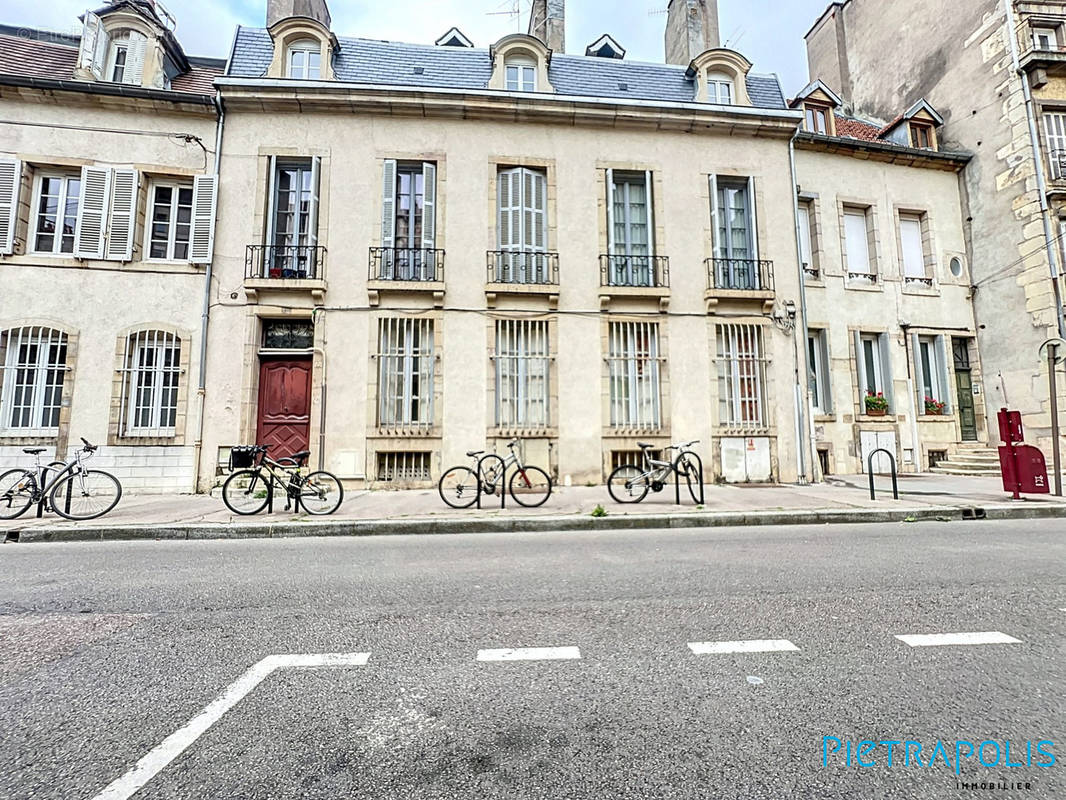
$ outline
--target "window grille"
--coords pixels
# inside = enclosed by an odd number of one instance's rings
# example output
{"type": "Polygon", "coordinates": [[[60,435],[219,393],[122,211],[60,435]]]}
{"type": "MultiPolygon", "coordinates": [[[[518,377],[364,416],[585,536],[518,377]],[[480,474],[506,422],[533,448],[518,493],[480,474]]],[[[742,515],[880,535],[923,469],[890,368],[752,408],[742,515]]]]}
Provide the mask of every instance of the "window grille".
{"type": "Polygon", "coordinates": [[[720,407],[720,425],[745,429],[766,427],[764,390],[766,361],[763,351],[761,329],[756,325],[726,324],[718,327],[717,336],[718,372],[720,407]]]}
{"type": "Polygon", "coordinates": [[[57,435],[65,377],[68,339],[66,334],[58,330],[36,326],[8,329],[0,334],[0,353],[3,357],[2,371],[3,377],[0,399],[0,427],[10,432],[22,435],[57,435]]]}
{"type": "MultiPolygon", "coordinates": [[[[638,450],[613,450],[611,453],[611,472],[623,465],[630,465],[638,467],[643,471],[646,467],[644,460],[642,451],[638,450]]],[[[651,450],[647,452],[651,460],[662,460],[662,453],[658,450],[651,450]]]]}
{"type": "Polygon", "coordinates": [[[433,320],[397,318],[380,319],[378,360],[379,364],[379,425],[384,427],[427,428],[432,427],[435,360],[433,320]]]}
{"type": "Polygon", "coordinates": [[[541,428],[549,426],[549,375],[550,359],[548,325],[547,321],[499,320],[496,326],[495,376],[496,382],[496,424],[500,427],[541,428]]]}
{"type": "Polygon", "coordinates": [[[377,457],[377,477],[378,481],[401,483],[431,481],[431,453],[420,451],[415,452],[407,451],[400,452],[378,452],[377,457]]]}
{"type": "Polygon", "coordinates": [[[608,356],[610,391],[610,419],[612,428],[657,429],[661,424],[660,364],[658,323],[610,322],[608,356]]]}
{"type": "Polygon", "coordinates": [[[175,334],[157,330],[146,330],[130,334],[125,340],[121,371],[122,377],[122,390],[120,414],[123,435],[141,437],[174,437],[176,432],[179,381],[181,372],[180,359],[181,341],[175,334]]]}

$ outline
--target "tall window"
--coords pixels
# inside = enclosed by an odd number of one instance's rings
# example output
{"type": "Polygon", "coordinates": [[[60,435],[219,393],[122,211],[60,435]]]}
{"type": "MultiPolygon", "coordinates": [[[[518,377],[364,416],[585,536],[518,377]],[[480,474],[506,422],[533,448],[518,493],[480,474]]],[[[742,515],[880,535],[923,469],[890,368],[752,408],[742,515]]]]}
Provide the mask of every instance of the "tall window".
{"type": "Polygon", "coordinates": [[[1045,111],[1043,117],[1045,132],[1047,138],[1048,154],[1050,165],[1051,179],[1056,180],[1061,180],[1066,177],[1066,112],[1059,111],[1055,112],[1045,111]]]}
{"type": "Polygon", "coordinates": [[[610,263],[608,281],[610,285],[633,286],[656,286],[656,277],[650,256],[654,255],[653,220],[651,197],[651,173],[613,171],[608,172],[610,185],[609,222],[609,232],[610,263]]]}
{"type": "Polygon", "coordinates": [[[764,427],[766,423],[764,390],[765,384],[765,360],[762,347],[762,335],[759,326],[727,324],[718,326],[717,339],[719,404],[720,408],[719,418],[720,424],[733,427],[764,427]]]}
{"type": "Polygon", "coordinates": [[[107,72],[109,80],[118,83],[124,83],[130,44],[128,35],[112,38],[111,42],[107,72]]]}
{"type": "Polygon", "coordinates": [[[848,277],[872,280],[876,279],[872,263],[868,230],[867,209],[854,207],[846,207],[844,213],[845,245],[848,277]]]}
{"type": "Polygon", "coordinates": [[[545,283],[548,279],[547,259],[542,255],[547,249],[547,178],[544,171],[524,168],[500,170],[498,177],[497,197],[498,203],[498,245],[502,253],[496,277],[498,281],[516,283],[545,283]]]}
{"type": "Polygon", "coordinates": [[[805,107],[805,114],[806,128],[808,132],[828,135],[830,131],[828,120],[829,110],[822,106],[807,104],[805,107]]]}
{"type": "Polygon", "coordinates": [[[735,86],[732,77],[724,73],[711,72],[707,74],[708,97],[708,102],[713,104],[730,105],[734,104],[735,90],[735,86]]]}
{"type": "Polygon", "coordinates": [[[658,323],[614,322],[609,325],[608,357],[610,392],[610,423],[612,427],[627,428],[658,429],[661,425],[661,398],[658,323]]]}
{"type": "Polygon", "coordinates": [[[37,178],[33,225],[33,251],[39,253],[73,253],[81,186],[80,176],[42,174],[37,178]]]}
{"type": "Polygon", "coordinates": [[[189,244],[192,220],[193,189],[191,184],[173,184],[156,182],[150,196],[148,257],[152,259],[179,260],[189,260],[189,244]]]}
{"type": "Polygon", "coordinates": [[[316,277],[317,256],[312,248],[317,244],[317,224],[319,159],[286,160],[272,159],[273,165],[270,228],[268,239],[271,250],[268,262],[269,274],[265,277],[292,278],[316,277]]]}
{"type": "Polygon", "coordinates": [[[288,77],[297,79],[316,80],[321,77],[321,44],[314,40],[299,40],[288,47],[287,72],[288,77]]]}
{"type": "Polygon", "coordinates": [[[380,263],[375,263],[375,278],[386,280],[441,280],[436,271],[436,254],[431,252],[435,247],[436,213],[436,164],[432,162],[404,162],[388,159],[383,164],[382,232],[382,253],[380,263]]]}
{"type": "Polygon", "coordinates": [[[899,222],[904,276],[905,282],[911,283],[920,282],[932,282],[928,276],[923,239],[922,222],[922,216],[914,214],[900,214],[899,222]]]}
{"type": "Polygon", "coordinates": [[[533,58],[524,56],[513,56],[508,58],[505,66],[507,91],[524,92],[537,92],[537,67],[536,62],[533,58]]]}
{"type": "Polygon", "coordinates": [[[550,359],[547,321],[499,320],[496,326],[495,372],[496,376],[496,424],[501,427],[543,428],[549,424],[549,373],[550,359]]]}
{"type": "Polygon", "coordinates": [[[888,349],[888,336],[884,334],[855,332],[856,371],[860,397],[860,410],[864,409],[865,397],[871,395],[882,396],[888,401],[890,414],[892,402],[891,371],[888,349]]]}
{"type": "Polygon", "coordinates": [[[723,289],[743,289],[752,290],[761,288],[758,266],[753,264],[755,243],[753,205],[750,180],[745,178],[740,179],[717,177],[713,179],[715,196],[714,214],[715,228],[716,286],[723,289]]]}
{"type": "Polygon", "coordinates": [[[820,275],[818,267],[814,262],[814,254],[813,250],[814,236],[813,226],[814,216],[813,202],[809,200],[800,200],[798,204],[798,221],[801,265],[806,277],[816,278],[820,275]]]}
{"type": "Polygon", "coordinates": [[[387,427],[430,427],[433,422],[434,343],[433,321],[397,317],[379,320],[379,425],[387,427]]]}
{"type": "Polygon", "coordinates": [[[830,377],[828,353],[828,340],[827,331],[811,329],[808,336],[808,356],[810,368],[809,375],[809,390],[811,404],[817,414],[831,414],[832,406],[830,390],[830,377]]]}
{"type": "Polygon", "coordinates": [[[126,339],[123,360],[123,388],[121,414],[124,436],[170,437],[175,436],[178,401],[181,341],[175,334],[149,329],[131,334],[126,339]]]}
{"type": "Polygon", "coordinates": [[[67,337],[65,333],[52,329],[34,326],[6,330],[0,336],[0,352],[3,356],[3,379],[0,397],[0,428],[21,435],[55,435],[58,429],[64,382],[66,373],[67,337]]]}
{"type": "Polygon", "coordinates": [[[943,336],[915,336],[913,340],[916,378],[917,388],[920,394],[918,398],[919,414],[950,413],[949,373],[947,367],[947,345],[943,336]]]}

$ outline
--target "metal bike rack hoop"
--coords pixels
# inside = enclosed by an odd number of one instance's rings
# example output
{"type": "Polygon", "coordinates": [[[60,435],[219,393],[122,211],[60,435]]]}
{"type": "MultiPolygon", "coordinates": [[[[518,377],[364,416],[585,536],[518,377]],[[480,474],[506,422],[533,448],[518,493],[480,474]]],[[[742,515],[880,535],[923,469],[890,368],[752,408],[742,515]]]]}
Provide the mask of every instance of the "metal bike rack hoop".
{"type": "Polygon", "coordinates": [[[871,500],[876,500],[875,485],[875,475],[873,467],[874,457],[881,453],[885,454],[890,459],[893,497],[897,501],[899,497],[897,475],[897,468],[895,455],[888,450],[883,448],[879,448],[871,453],[868,459],[868,465],[869,483],[871,500]]]}
{"type": "Polygon", "coordinates": [[[505,508],[506,498],[506,463],[502,457],[494,453],[482,456],[478,461],[476,479],[477,484],[476,503],[478,510],[482,508],[481,502],[482,490],[482,466],[484,462],[490,459],[495,459],[500,462],[501,470],[499,478],[500,484],[501,510],[505,508]]]}

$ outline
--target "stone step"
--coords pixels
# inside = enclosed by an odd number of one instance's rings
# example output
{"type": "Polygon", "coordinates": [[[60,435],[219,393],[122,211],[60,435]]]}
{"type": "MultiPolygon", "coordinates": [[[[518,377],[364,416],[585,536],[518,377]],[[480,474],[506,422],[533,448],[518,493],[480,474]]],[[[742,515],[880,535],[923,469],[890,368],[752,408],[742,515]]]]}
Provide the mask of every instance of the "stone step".
{"type": "Polygon", "coordinates": [[[994,464],[980,463],[968,463],[950,460],[946,461],[941,461],[936,468],[943,468],[952,470],[957,474],[967,474],[989,472],[996,474],[1000,474],[1000,469],[998,463],[994,464]]]}
{"type": "Polygon", "coordinates": [[[929,469],[931,473],[944,475],[978,477],[1001,477],[1000,469],[960,469],[946,465],[945,461],[936,467],[929,469]]]}
{"type": "Polygon", "coordinates": [[[953,463],[974,464],[984,464],[999,465],[999,458],[998,454],[982,454],[958,453],[951,456],[947,460],[953,463]]]}

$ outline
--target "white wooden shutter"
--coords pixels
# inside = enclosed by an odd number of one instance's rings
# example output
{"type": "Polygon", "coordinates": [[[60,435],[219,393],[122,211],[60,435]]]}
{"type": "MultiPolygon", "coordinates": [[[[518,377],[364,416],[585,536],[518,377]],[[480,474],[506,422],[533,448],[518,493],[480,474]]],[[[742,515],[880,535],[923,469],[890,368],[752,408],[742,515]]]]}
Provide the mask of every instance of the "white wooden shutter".
{"type": "Polygon", "coordinates": [[[104,35],[103,29],[99,17],[90,11],[86,11],[83,20],[83,29],[81,37],[78,61],[78,68],[92,73],[99,79],[100,73],[95,67],[95,57],[97,50],[98,38],[104,35]]]}
{"type": "Polygon", "coordinates": [[[940,335],[935,338],[935,346],[938,374],[941,394],[942,396],[937,399],[945,404],[944,409],[944,413],[948,414],[952,413],[952,405],[951,401],[952,393],[949,383],[949,373],[947,363],[948,349],[945,336],[940,335]]]}
{"type": "Polygon", "coordinates": [[[511,240],[512,210],[510,203],[512,182],[517,178],[514,170],[503,170],[498,173],[497,192],[497,234],[498,246],[500,250],[510,250],[515,249],[515,243],[511,240]]]}
{"type": "Polygon", "coordinates": [[[105,259],[127,262],[132,260],[133,235],[136,219],[139,173],[132,169],[113,169],[111,177],[111,197],[106,238],[105,259]]]}
{"type": "Polygon", "coordinates": [[[265,245],[271,248],[275,243],[276,221],[275,213],[276,201],[277,157],[273,155],[268,157],[268,189],[266,209],[266,236],[265,245]]]}
{"type": "Polygon", "coordinates": [[[904,276],[910,278],[927,278],[922,239],[921,223],[918,218],[907,216],[900,216],[900,234],[903,262],[904,276]]]}
{"type": "Polygon", "coordinates": [[[921,353],[921,341],[918,333],[911,333],[911,345],[913,353],[914,373],[915,389],[917,397],[917,408],[919,416],[925,416],[925,390],[924,392],[925,382],[924,367],[922,362],[921,353]]]}
{"type": "Polygon", "coordinates": [[[878,335],[879,355],[881,364],[882,382],[883,386],[882,390],[885,398],[888,402],[888,414],[895,414],[894,391],[894,383],[891,368],[890,349],[891,337],[887,334],[883,333],[878,335]]]}
{"type": "Polygon", "coordinates": [[[101,24],[96,39],[90,69],[93,75],[99,80],[107,79],[110,77],[105,75],[110,46],[110,38],[106,31],[101,24]]]}
{"type": "Polygon", "coordinates": [[[200,175],[194,177],[192,207],[192,222],[190,235],[189,262],[196,264],[205,264],[211,261],[213,254],[213,245],[217,200],[218,179],[216,175],[200,175]]]}
{"type": "Polygon", "coordinates": [[[0,162],[0,254],[12,254],[14,250],[14,237],[17,220],[18,205],[21,180],[21,163],[18,159],[2,158],[0,162]]]}
{"type": "Polygon", "coordinates": [[[111,184],[112,170],[108,168],[91,166],[83,166],[81,176],[81,195],[75,233],[75,257],[89,259],[103,259],[104,249],[111,184]]]}
{"type": "MultiPolygon", "coordinates": [[[[751,258],[755,260],[759,260],[758,232],[758,222],[756,198],[756,187],[754,177],[749,177],[747,181],[747,188],[749,204],[749,237],[751,244],[751,258]]],[[[757,280],[762,280],[760,276],[757,280]]],[[[755,274],[758,275],[758,269],[755,274]]]]}
{"type": "Polygon", "coordinates": [[[860,413],[865,413],[865,400],[867,389],[867,377],[865,367],[865,362],[862,335],[861,331],[854,331],[853,335],[855,354],[856,373],[859,395],[860,413]]]}
{"type": "Polygon", "coordinates": [[[723,257],[724,246],[724,242],[720,242],[719,227],[719,217],[717,176],[713,174],[709,176],[710,201],[711,211],[713,253],[714,257],[719,258],[723,257]]]}
{"type": "Polygon", "coordinates": [[[312,160],[311,193],[308,216],[308,238],[307,243],[312,246],[317,246],[319,240],[318,233],[320,198],[321,170],[321,156],[313,156],[312,160]]]}
{"type": "Polygon", "coordinates": [[[529,211],[530,224],[526,226],[524,233],[526,249],[542,252],[547,251],[547,219],[546,196],[546,175],[542,172],[527,170],[527,195],[525,199],[525,204],[529,211]]]}
{"type": "Polygon", "coordinates": [[[798,217],[800,245],[800,253],[801,265],[805,268],[812,268],[812,253],[810,208],[808,204],[804,202],[800,202],[798,206],[799,218],[798,217]]]}
{"type": "Polygon", "coordinates": [[[606,196],[606,210],[607,232],[608,254],[614,254],[616,249],[614,215],[614,184],[613,169],[608,168],[605,172],[606,196]]]}
{"type": "Polygon", "coordinates": [[[397,161],[392,159],[385,159],[383,166],[382,213],[382,247],[392,249],[395,245],[395,217],[396,195],[397,161]]]}
{"type": "MultiPolygon", "coordinates": [[[[646,205],[647,229],[647,254],[650,256],[656,256],[655,239],[655,228],[656,220],[654,210],[653,177],[652,172],[645,170],[646,205]]],[[[652,266],[652,273],[654,276],[654,269],[652,266]]]]}
{"type": "Polygon", "coordinates": [[[436,227],[436,182],[437,168],[434,163],[424,162],[422,167],[423,183],[422,247],[428,249],[434,249],[436,239],[435,235],[436,227]]]}
{"type": "Polygon", "coordinates": [[[123,83],[138,86],[142,85],[143,71],[147,45],[147,37],[136,31],[128,31],[128,46],[123,77],[123,83]]]}

